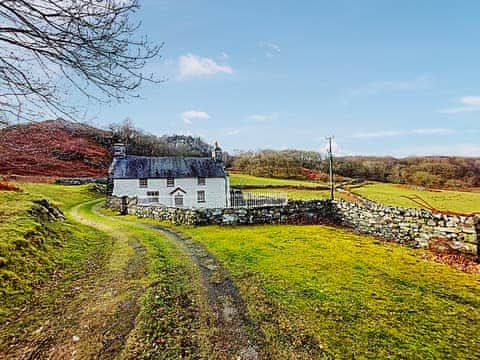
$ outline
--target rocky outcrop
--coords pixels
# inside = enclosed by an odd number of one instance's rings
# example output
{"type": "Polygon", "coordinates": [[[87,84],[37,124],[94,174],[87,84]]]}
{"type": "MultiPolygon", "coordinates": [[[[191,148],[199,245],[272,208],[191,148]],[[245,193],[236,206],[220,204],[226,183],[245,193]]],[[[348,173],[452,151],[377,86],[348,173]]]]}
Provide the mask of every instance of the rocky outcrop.
{"type": "Polygon", "coordinates": [[[29,210],[30,214],[35,217],[44,221],[55,220],[60,220],[62,221],[66,219],[63,213],[59,208],[52,204],[46,199],[41,199],[39,200],[35,200],[34,202],[36,205],[29,210]]]}

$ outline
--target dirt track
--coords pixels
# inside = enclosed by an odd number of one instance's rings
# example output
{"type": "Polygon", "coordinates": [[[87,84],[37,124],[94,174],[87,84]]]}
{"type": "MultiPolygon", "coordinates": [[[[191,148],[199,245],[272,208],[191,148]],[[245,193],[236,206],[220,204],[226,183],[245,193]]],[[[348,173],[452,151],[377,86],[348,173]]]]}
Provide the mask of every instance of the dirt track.
{"type": "MultiPolygon", "coordinates": [[[[140,238],[122,233],[121,224],[135,225],[155,231],[163,241],[170,241],[184,251],[200,272],[204,298],[215,318],[211,333],[205,341],[211,344],[212,353],[210,358],[223,359],[258,359],[262,336],[248,317],[245,306],[234,283],[218,261],[201,246],[168,229],[155,225],[148,225],[126,220],[116,216],[107,216],[99,213],[98,206],[94,208],[95,217],[83,217],[79,211],[82,206],[88,206],[94,202],[88,202],[73,208],[69,215],[75,220],[109,234],[113,240],[113,249],[107,258],[89,258],[88,270],[82,277],[75,280],[64,288],[54,289],[58,294],[50,309],[43,309],[37,303],[27,307],[18,316],[18,320],[25,322],[25,330],[23,334],[13,336],[6,341],[7,347],[0,350],[0,357],[12,359],[81,359],[85,358],[108,359],[129,356],[123,352],[128,336],[136,325],[135,321],[140,308],[140,300],[148,285],[148,254],[140,238]],[[41,319],[41,326],[33,330],[26,319],[41,319]],[[102,218],[118,222],[118,228],[106,222],[102,218]]],[[[1,332],[8,334],[8,327],[1,332]]]]}

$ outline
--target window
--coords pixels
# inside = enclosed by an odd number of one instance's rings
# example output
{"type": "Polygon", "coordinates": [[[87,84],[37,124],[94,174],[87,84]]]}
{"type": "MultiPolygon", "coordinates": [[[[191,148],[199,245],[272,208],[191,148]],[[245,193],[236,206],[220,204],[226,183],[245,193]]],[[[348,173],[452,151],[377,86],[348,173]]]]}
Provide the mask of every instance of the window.
{"type": "Polygon", "coordinates": [[[148,179],[146,178],[140,178],[139,181],[139,187],[142,188],[147,188],[148,186],[148,179]]]}
{"type": "Polygon", "coordinates": [[[183,206],[184,202],[183,201],[184,198],[182,194],[179,194],[174,196],[174,200],[175,206],[183,206]]]}
{"type": "Polygon", "coordinates": [[[147,196],[147,201],[150,203],[158,203],[159,201],[159,191],[148,191],[146,192],[147,196]]]}
{"type": "Polygon", "coordinates": [[[197,191],[197,199],[198,203],[204,203],[206,201],[205,198],[205,191],[197,191]]]}
{"type": "Polygon", "coordinates": [[[204,177],[198,177],[197,180],[198,180],[197,184],[201,186],[207,185],[206,184],[206,178],[204,177]]]}
{"type": "Polygon", "coordinates": [[[167,187],[173,187],[175,183],[174,178],[172,177],[167,177],[167,187]]]}

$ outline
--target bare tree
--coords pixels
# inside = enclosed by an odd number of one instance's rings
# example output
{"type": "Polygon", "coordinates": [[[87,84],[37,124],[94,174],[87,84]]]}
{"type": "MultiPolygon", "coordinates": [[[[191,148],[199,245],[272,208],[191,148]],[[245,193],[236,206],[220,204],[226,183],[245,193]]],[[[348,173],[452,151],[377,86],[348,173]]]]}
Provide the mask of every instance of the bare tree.
{"type": "Polygon", "coordinates": [[[144,80],[158,82],[152,75],[146,75],[142,72],[148,60],[158,56],[161,45],[152,45],[146,37],[134,38],[140,23],[132,22],[131,15],[140,8],[137,0],[0,0],[0,123],[7,123],[13,120],[31,120],[54,115],[67,117],[71,119],[78,118],[81,107],[75,106],[72,98],[81,99],[80,94],[90,100],[103,103],[125,100],[129,96],[139,96],[135,91],[144,80]]]}

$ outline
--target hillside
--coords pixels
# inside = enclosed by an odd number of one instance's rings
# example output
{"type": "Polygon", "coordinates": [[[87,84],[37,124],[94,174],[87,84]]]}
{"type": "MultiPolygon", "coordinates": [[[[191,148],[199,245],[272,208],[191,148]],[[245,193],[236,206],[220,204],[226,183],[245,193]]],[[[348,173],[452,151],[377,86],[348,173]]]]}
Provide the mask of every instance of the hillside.
{"type": "Polygon", "coordinates": [[[84,124],[58,119],[14,125],[0,129],[0,175],[12,175],[54,177],[102,177],[106,175],[111,159],[111,147],[114,142],[122,142],[127,144],[127,153],[134,155],[157,156],[210,156],[211,146],[198,137],[180,135],[160,136],[146,133],[134,127],[128,122],[110,125],[108,131],[84,124]]]}
{"type": "Polygon", "coordinates": [[[99,135],[108,135],[108,133],[85,125],[72,123],[60,120],[51,120],[38,123],[21,124],[7,127],[0,130],[0,174],[12,174],[28,176],[57,176],[66,177],[87,176],[92,177],[105,176],[110,162],[109,152],[106,147],[101,145],[87,134],[94,132],[99,135]]]}

